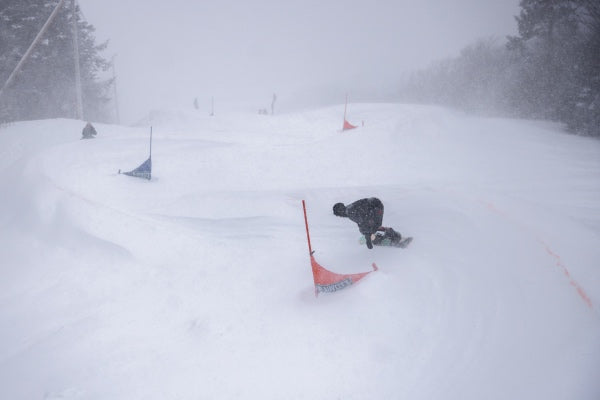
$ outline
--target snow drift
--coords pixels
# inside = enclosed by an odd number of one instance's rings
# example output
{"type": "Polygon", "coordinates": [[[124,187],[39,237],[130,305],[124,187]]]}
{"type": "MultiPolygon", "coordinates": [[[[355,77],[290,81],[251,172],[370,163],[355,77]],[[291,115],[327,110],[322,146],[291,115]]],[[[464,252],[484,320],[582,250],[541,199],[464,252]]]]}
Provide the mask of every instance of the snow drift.
{"type": "Polygon", "coordinates": [[[69,120],[24,121],[0,129],[0,397],[8,399],[386,399],[399,398],[422,399],[599,399],[597,372],[600,368],[600,141],[563,134],[557,126],[539,122],[475,118],[440,108],[389,104],[359,104],[352,107],[353,117],[365,125],[342,133],[338,127],[343,106],[271,116],[224,112],[214,118],[178,111],[176,119],[153,121],[152,180],[138,180],[117,174],[118,168],[135,167],[147,153],[148,126],[130,127],[99,125],[96,140],[79,141],[82,122],[69,120]],[[384,224],[416,239],[407,250],[361,247],[356,226],[331,214],[332,204],[376,195],[385,205],[384,224]],[[349,274],[368,271],[374,261],[380,269],[346,290],[315,297],[301,204],[306,199],[313,248],[320,264],[335,272],[349,274]]]}

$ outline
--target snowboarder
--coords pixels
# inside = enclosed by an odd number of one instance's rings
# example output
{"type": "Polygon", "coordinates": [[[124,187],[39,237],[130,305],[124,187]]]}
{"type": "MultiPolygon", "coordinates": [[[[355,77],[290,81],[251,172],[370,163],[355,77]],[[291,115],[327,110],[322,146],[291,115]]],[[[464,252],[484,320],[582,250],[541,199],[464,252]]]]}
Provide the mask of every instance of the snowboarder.
{"type": "Polygon", "coordinates": [[[94,138],[97,134],[97,132],[90,122],[87,122],[87,123],[83,129],[82,134],[82,139],[87,139],[94,138]]]}
{"type": "Polygon", "coordinates": [[[342,203],[336,203],[333,207],[333,214],[340,217],[347,217],[358,225],[360,233],[364,235],[367,247],[372,250],[373,244],[380,245],[385,239],[393,245],[400,243],[402,236],[391,228],[382,226],[384,207],[381,201],[378,198],[372,197],[358,200],[346,206],[342,203]],[[378,232],[383,232],[383,234],[374,235],[378,232]]]}

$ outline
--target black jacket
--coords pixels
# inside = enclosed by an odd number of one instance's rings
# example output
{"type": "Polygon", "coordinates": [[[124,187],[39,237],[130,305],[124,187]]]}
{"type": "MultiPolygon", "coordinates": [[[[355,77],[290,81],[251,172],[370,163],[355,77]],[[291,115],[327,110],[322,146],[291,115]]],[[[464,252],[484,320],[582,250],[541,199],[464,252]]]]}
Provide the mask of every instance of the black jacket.
{"type": "Polygon", "coordinates": [[[373,197],[371,198],[367,198],[356,201],[346,206],[346,214],[348,218],[358,224],[359,230],[362,234],[369,237],[376,232],[382,225],[384,207],[382,203],[379,199],[373,197]]]}

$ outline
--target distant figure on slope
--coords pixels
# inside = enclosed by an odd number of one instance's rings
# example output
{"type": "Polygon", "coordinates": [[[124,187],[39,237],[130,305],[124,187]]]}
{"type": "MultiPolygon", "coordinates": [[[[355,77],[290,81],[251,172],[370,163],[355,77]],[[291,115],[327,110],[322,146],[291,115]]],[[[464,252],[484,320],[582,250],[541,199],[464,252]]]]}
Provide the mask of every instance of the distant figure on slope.
{"type": "Polygon", "coordinates": [[[82,134],[82,139],[87,139],[94,138],[97,134],[97,132],[90,122],[88,122],[83,129],[82,134]]]}
{"type": "Polygon", "coordinates": [[[402,241],[402,236],[391,228],[382,227],[382,223],[384,207],[381,201],[376,198],[372,197],[358,200],[346,206],[342,203],[336,203],[333,207],[333,214],[340,217],[346,217],[358,224],[359,232],[365,236],[366,244],[369,249],[373,249],[373,244],[379,245],[386,241],[390,243],[389,245],[396,246],[402,241]],[[383,234],[375,234],[378,232],[383,232],[383,234]]]}

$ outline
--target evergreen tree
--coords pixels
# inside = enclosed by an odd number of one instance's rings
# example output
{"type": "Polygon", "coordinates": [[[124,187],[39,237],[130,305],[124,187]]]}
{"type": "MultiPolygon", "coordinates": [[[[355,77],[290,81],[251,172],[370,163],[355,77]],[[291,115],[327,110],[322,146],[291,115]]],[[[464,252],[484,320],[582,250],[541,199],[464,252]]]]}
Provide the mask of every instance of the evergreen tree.
{"type": "Polygon", "coordinates": [[[571,105],[577,95],[575,81],[581,58],[581,47],[578,40],[577,5],[575,1],[565,0],[522,0],[520,5],[522,9],[517,19],[519,36],[509,37],[508,48],[515,51],[520,60],[516,59],[520,67],[518,90],[514,95],[513,100],[525,116],[557,120],[564,120],[571,111],[571,105]]]}
{"type": "MultiPolygon", "coordinates": [[[[93,26],[84,21],[78,7],[74,15],[71,1],[66,1],[12,83],[6,89],[0,101],[0,118],[7,120],[21,120],[62,117],[75,118],[76,114],[75,70],[73,40],[73,18],[77,18],[77,23],[84,118],[103,121],[110,115],[107,111],[110,80],[101,80],[98,74],[109,68],[110,64],[99,53],[106,48],[107,42],[96,46],[93,26]]],[[[0,84],[3,85],[58,3],[58,0],[0,0],[0,84]]]]}
{"type": "Polygon", "coordinates": [[[512,93],[514,105],[526,116],[544,118],[564,122],[572,131],[599,136],[600,88],[600,4],[597,0],[522,0],[520,4],[522,10],[517,18],[519,36],[509,37],[508,48],[513,51],[519,69],[517,90],[512,93]]]}
{"type": "Polygon", "coordinates": [[[576,101],[574,114],[569,124],[574,130],[583,132],[590,135],[596,136],[600,136],[600,2],[596,0],[581,0],[579,12],[580,19],[579,20],[582,27],[582,42],[583,54],[581,66],[581,71],[577,83],[579,91],[576,101]]]}
{"type": "Polygon", "coordinates": [[[404,101],[413,101],[433,103],[459,108],[468,111],[483,114],[495,114],[511,112],[507,101],[512,85],[511,78],[514,74],[513,67],[508,52],[503,44],[498,44],[496,38],[482,39],[462,50],[460,56],[439,62],[427,69],[413,74],[401,90],[404,101]]]}
{"type": "Polygon", "coordinates": [[[506,115],[545,119],[562,122],[573,132],[600,137],[600,0],[521,0],[521,13],[516,17],[519,36],[509,37],[505,46],[496,46],[493,41],[481,41],[464,49],[458,57],[442,62],[427,70],[414,74],[411,80],[403,89],[404,99],[430,102],[457,107],[468,111],[500,113],[506,115]]]}

